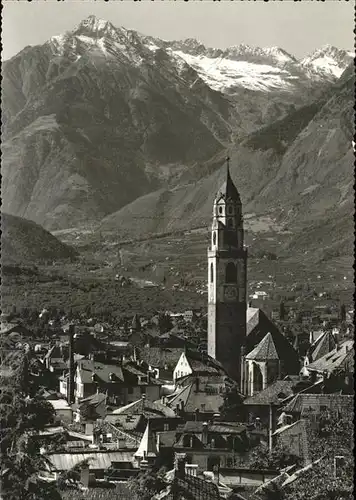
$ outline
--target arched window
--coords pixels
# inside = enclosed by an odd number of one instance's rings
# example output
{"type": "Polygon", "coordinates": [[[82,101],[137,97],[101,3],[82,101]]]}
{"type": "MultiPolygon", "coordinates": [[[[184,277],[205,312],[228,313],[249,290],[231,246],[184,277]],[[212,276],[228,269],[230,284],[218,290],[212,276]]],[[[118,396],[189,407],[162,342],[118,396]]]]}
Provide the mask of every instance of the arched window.
{"type": "Polygon", "coordinates": [[[219,214],[222,214],[223,210],[222,206],[219,206],[219,210],[218,208],[219,214]]]}
{"type": "Polygon", "coordinates": [[[214,280],[214,267],[212,263],[210,265],[210,281],[213,282],[214,280]]]}
{"type": "Polygon", "coordinates": [[[263,389],[263,375],[262,375],[260,367],[255,363],[253,363],[253,391],[254,393],[259,392],[263,389]]]}
{"type": "Polygon", "coordinates": [[[227,210],[228,214],[232,214],[233,212],[233,207],[230,205],[229,205],[227,210]]]}
{"type": "Polygon", "coordinates": [[[228,283],[236,283],[237,281],[237,269],[234,263],[230,262],[229,262],[226,267],[226,271],[225,282],[228,283]]]}
{"type": "Polygon", "coordinates": [[[213,232],[213,245],[216,245],[216,232],[213,232]]]}

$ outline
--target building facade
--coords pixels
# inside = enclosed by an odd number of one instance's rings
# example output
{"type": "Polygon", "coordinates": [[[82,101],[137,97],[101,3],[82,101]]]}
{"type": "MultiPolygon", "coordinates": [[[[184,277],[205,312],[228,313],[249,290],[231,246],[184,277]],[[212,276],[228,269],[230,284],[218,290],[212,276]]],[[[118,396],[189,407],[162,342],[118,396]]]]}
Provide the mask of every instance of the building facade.
{"type": "Polygon", "coordinates": [[[220,362],[231,377],[238,381],[240,377],[240,361],[241,347],[245,340],[246,335],[247,259],[247,251],[244,246],[244,234],[242,214],[242,206],[239,194],[231,178],[229,168],[229,159],[227,159],[226,179],[216,195],[213,207],[213,220],[211,234],[211,242],[208,251],[208,354],[220,362]]]}

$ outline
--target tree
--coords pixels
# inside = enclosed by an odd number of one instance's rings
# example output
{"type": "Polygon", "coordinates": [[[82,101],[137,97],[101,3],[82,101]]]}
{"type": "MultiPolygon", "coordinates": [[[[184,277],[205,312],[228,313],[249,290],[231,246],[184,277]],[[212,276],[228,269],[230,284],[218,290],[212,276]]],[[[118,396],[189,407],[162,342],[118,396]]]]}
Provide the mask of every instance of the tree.
{"type": "Polygon", "coordinates": [[[234,387],[224,393],[224,400],[222,406],[218,409],[223,419],[227,421],[235,421],[239,420],[242,416],[244,410],[243,403],[243,397],[238,391],[236,387],[234,387]]]}
{"type": "Polygon", "coordinates": [[[342,414],[338,415],[329,411],[325,411],[321,414],[315,429],[311,428],[308,429],[308,438],[310,457],[312,461],[322,458],[322,460],[309,470],[302,475],[299,480],[291,484],[286,490],[286,498],[293,500],[322,500],[326,499],[341,500],[353,500],[353,482],[354,468],[353,445],[353,414],[344,410],[342,414]],[[344,464],[338,471],[337,477],[335,477],[334,460],[335,456],[344,456],[344,464]]]}
{"type": "Polygon", "coordinates": [[[269,450],[266,446],[261,445],[255,448],[249,456],[248,465],[251,469],[271,469],[280,470],[288,466],[295,464],[301,464],[301,458],[290,453],[287,447],[277,444],[272,450],[271,454],[269,450]]]}
{"type": "Polygon", "coordinates": [[[158,325],[160,332],[160,334],[166,333],[167,332],[173,328],[173,325],[170,316],[167,314],[159,314],[158,321],[158,325]]]}
{"type": "Polygon", "coordinates": [[[132,478],[128,481],[128,485],[129,489],[134,496],[134,500],[151,500],[152,496],[158,493],[164,489],[168,486],[165,476],[166,469],[167,468],[163,467],[159,469],[151,469],[141,473],[137,476],[132,478]]]}
{"type": "Polygon", "coordinates": [[[1,491],[3,500],[56,500],[61,498],[56,485],[39,480],[38,471],[45,470],[48,463],[45,455],[40,453],[40,446],[37,439],[38,431],[43,430],[45,426],[54,420],[54,410],[52,406],[38,395],[38,388],[36,378],[31,371],[31,361],[29,353],[23,353],[14,357],[11,362],[14,373],[12,377],[1,377],[0,382],[1,389],[0,396],[0,433],[1,491]]]}

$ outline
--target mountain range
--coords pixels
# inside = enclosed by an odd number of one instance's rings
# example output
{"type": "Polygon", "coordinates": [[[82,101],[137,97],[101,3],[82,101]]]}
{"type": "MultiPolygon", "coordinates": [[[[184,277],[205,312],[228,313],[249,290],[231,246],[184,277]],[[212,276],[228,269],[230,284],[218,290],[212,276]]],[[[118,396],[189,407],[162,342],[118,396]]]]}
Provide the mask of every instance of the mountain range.
{"type": "Polygon", "coordinates": [[[329,220],[336,221],[339,215],[347,219],[352,212],[353,154],[351,143],[353,132],[354,75],[351,52],[326,46],[300,61],[280,48],[254,48],[244,45],[222,49],[209,48],[195,40],[167,41],[115,26],[90,15],[72,31],[52,38],[42,45],[26,48],[3,64],[2,100],[3,134],[2,198],[4,211],[35,221],[51,231],[99,223],[100,231],[120,231],[124,236],[205,225],[209,222],[212,199],[223,174],[222,165],[228,150],[231,157],[232,174],[240,191],[246,211],[261,213],[267,212],[297,230],[329,220]]]}

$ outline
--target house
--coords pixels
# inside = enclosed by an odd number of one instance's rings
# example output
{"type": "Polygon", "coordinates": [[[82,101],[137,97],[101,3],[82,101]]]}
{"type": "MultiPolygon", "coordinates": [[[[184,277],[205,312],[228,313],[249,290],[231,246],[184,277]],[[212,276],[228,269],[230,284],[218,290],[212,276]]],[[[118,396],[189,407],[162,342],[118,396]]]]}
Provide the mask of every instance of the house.
{"type": "Polygon", "coordinates": [[[282,408],[284,413],[292,416],[293,421],[305,418],[315,421],[325,410],[341,415],[352,414],[354,401],[352,395],[330,394],[316,394],[298,393],[282,408]]]}
{"type": "Polygon", "coordinates": [[[214,466],[226,467],[230,467],[238,462],[243,461],[243,455],[247,452],[250,447],[250,441],[247,432],[246,426],[240,423],[232,422],[212,422],[188,421],[181,429],[177,431],[177,439],[174,445],[174,449],[176,453],[186,453],[188,463],[199,465],[197,470],[210,471],[214,470],[214,466]]]}
{"type": "Polygon", "coordinates": [[[153,402],[146,399],[144,394],[140,399],[134,402],[113,411],[107,415],[106,420],[110,420],[114,425],[119,424],[125,420],[129,416],[141,416],[144,423],[150,422],[150,429],[155,432],[160,431],[167,431],[176,429],[177,425],[181,422],[181,418],[178,417],[173,409],[166,405],[165,405],[158,401],[153,402]]]}
{"type": "Polygon", "coordinates": [[[53,407],[54,408],[56,417],[60,420],[66,422],[72,422],[73,414],[71,406],[68,403],[65,399],[60,399],[56,398],[58,399],[47,399],[47,400],[53,407]]]}
{"type": "Polygon", "coordinates": [[[173,348],[163,347],[148,347],[144,349],[139,349],[137,355],[139,359],[144,361],[148,366],[149,370],[154,371],[157,377],[162,380],[171,381],[173,380],[173,372],[181,355],[184,351],[184,347],[173,348]]]}
{"type": "Polygon", "coordinates": [[[135,362],[130,360],[124,361],[116,365],[98,362],[92,359],[81,359],[78,362],[74,378],[76,401],[88,397],[99,391],[108,395],[111,404],[118,405],[124,405],[140,398],[144,393],[149,400],[157,400],[160,396],[160,389],[162,382],[153,376],[151,372],[140,366],[135,362]]]}
{"type": "Polygon", "coordinates": [[[31,332],[25,326],[18,322],[13,322],[1,321],[1,331],[0,333],[4,335],[8,335],[12,333],[16,333],[22,336],[26,337],[31,336],[31,332]]]}
{"type": "MultiPolygon", "coordinates": [[[[294,388],[296,384],[296,380],[276,380],[273,384],[269,385],[266,389],[246,398],[243,403],[245,409],[246,421],[250,423],[254,423],[260,427],[267,429],[270,424],[270,410],[271,406],[277,408],[281,406],[286,399],[294,394],[294,388]]],[[[274,425],[276,422],[276,410],[273,415],[275,419],[274,425]]]]}
{"type": "Polygon", "coordinates": [[[316,379],[320,378],[324,379],[331,379],[334,377],[340,377],[344,380],[340,380],[340,384],[351,387],[353,385],[354,361],[354,344],[353,340],[347,340],[341,344],[337,344],[334,349],[311,363],[306,368],[308,374],[316,379]]]}
{"type": "Polygon", "coordinates": [[[99,418],[104,418],[107,413],[107,400],[108,398],[106,394],[100,393],[98,392],[86,398],[80,400],[79,402],[72,404],[73,416],[75,422],[90,421],[94,421],[99,418]]]}
{"type": "MultiPolygon", "coordinates": [[[[326,331],[321,334],[313,343],[308,350],[304,360],[304,367],[307,367],[309,364],[326,355],[335,349],[336,345],[336,341],[334,335],[330,331],[326,331]]],[[[307,369],[303,369],[302,373],[308,373],[307,369]]]]}
{"type": "Polygon", "coordinates": [[[219,488],[219,481],[212,481],[211,478],[197,477],[196,467],[186,463],[186,458],[184,454],[177,454],[178,458],[176,461],[175,468],[172,470],[167,472],[165,480],[169,483],[168,488],[153,496],[151,500],[170,500],[176,497],[183,500],[219,500],[223,498],[229,498],[230,489],[226,488],[222,492],[223,488],[219,488]]]}
{"type": "Polygon", "coordinates": [[[89,472],[95,479],[103,479],[106,472],[114,465],[119,469],[131,469],[138,468],[134,459],[133,455],[136,450],[130,450],[124,449],[115,451],[107,450],[90,450],[58,452],[48,454],[47,457],[50,463],[46,476],[47,478],[57,479],[61,473],[66,472],[87,460],[89,467],[89,472]]]}
{"type": "Polygon", "coordinates": [[[234,387],[234,383],[227,377],[219,374],[211,375],[208,374],[196,376],[190,375],[180,380],[175,392],[168,396],[163,396],[163,402],[172,408],[180,416],[186,420],[207,420],[213,418],[213,416],[220,412],[220,409],[224,402],[225,393],[234,387]]]}
{"type": "Polygon", "coordinates": [[[173,378],[175,381],[189,375],[199,376],[204,375],[217,375],[224,371],[222,365],[216,360],[202,352],[194,351],[185,349],[181,354],[175,367],[173,373],[173,378]]]}
{"type": "Polygon", "coordinates": [[[280,445],[286,448],[293,455],[298,457],[302,460],[304,465],[310,463],[309,455],[308,440],[307,423],[303,418],[294,422],[290,422],[286,420],[283,421],[281,426],[272,434],[273,446],[280,445]]]}
{"type": "Polygon", "coordinates": [[[192,322],[196,316],[196,313],[192,310],[185,310],[183,314],[184,321],[188,322],[192,322]]]}

